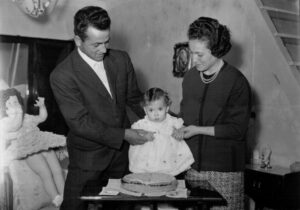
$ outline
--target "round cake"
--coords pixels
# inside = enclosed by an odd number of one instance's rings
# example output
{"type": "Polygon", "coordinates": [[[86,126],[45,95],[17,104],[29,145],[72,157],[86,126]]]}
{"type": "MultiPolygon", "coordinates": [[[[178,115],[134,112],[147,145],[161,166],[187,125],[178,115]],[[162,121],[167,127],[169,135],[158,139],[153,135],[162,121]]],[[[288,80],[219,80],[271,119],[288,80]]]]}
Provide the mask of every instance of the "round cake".
{"type": "Polygon", "coordinates": [[[177,186],[177,180],[172,176],[167,174],[159,173],[134,173],[124,176],[121,180],[121,187],[129,191],[141,193],[145,195],[157,195],[164,194],[167,192],[171,191],[176,190],[177,186]]]}

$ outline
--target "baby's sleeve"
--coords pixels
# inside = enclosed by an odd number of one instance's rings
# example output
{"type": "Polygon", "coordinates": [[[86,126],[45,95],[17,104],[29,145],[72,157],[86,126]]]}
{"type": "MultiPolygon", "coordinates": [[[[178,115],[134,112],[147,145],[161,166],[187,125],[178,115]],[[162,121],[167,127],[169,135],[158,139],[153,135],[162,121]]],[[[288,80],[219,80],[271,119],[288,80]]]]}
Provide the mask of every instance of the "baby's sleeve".
{"type": "Polygon", "coordinates": [[[143,129],[142,123],[143,125],[142,120],[140,120],[132,124],[131,128],[134,129],[143,129]]]}
{"type": "Polygon", "coordinates": [[[182,127],[184,122],[182,118],[174,118],[174,126],[177,130],[178,129],[182,127]]]}

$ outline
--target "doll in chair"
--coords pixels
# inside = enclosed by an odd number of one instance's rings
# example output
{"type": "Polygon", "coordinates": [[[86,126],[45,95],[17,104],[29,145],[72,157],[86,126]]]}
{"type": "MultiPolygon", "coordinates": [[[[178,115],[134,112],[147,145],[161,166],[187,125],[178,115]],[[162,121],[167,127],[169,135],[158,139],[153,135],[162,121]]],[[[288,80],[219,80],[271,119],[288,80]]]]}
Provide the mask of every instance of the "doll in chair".
{"type": "Polygon", "coordinates": [[[41,179],[45,189],[52,200],[54,206],[59,207],[63,199],[62,194],[63,196],[64,185],[65,181],[62,169],[53,148],[63,146],[65,146],[66,141],[64,136],[44,131],[40,131],[37,125],[47,119],[47,111],[44,102],[44,98],[39,97],[36,101],[35,106],[39,107],[39,115],[34,115],[24,114],[22,104],[23,104],[21,95],[16,89],[11,88],[0,91],[0,130],[2,133],[4,138],[6,163],[7,165],[13,160],[25,160],[28,165],[41,179]]]}

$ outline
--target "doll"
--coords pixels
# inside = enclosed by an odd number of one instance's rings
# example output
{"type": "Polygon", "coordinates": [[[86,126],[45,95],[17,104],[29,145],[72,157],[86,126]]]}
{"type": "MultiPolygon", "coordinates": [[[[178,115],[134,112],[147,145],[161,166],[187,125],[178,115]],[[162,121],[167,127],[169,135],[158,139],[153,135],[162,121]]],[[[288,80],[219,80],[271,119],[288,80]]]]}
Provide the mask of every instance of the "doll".
{"type": "Polygon", "coordinates": [[[57,207],[61,205],[65,181],[62,170],[57,157],[53,149],[52,148],[63,146],[65,146],[66,141],[64,136],[44,131],[39,131],[38,124],[46,120],[47,116],[47,110],[44,102],[44,98],[40,97],[36,100],[35,106],[39,107],[39,115],[34,115],[24,114],[22,104],[23,104],[21,95],[16,89],[11,88],[0,91],[0,127],[5,144],[5,156],[4,154],[6,164],[13,160],[25,160],[28,165],[35,173],[39,175],[44,185],[46,191],[52,199],[52,203],[57,207]]]}
{"type": "Polygon", "coordinates": [[[143,129],[154,133],[154,140],[141,145],[131,145],[129,149],[129,170],[134,173],[145,172],[157,172],[169,174],[175,176],[187,170],[194,161],[191,151],[184,140],[178,140],[172,137],[174,130],[183,127],[183,120],[172,116],[168,114],[169,108],[171,102],[166,92],[159,88],[150,88],[144,95],[144,100],[141,102],[146,114],[145,118],[133,123],[132,128],[137,129],[143,129]]]}

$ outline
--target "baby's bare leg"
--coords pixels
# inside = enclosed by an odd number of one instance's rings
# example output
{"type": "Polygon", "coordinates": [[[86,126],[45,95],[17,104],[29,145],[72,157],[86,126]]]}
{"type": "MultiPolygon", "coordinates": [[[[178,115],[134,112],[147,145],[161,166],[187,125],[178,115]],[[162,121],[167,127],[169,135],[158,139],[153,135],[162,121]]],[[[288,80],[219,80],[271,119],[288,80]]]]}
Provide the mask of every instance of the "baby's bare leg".
{"type": "Polygon", "coordinates": [[[55,183],[60,195],[63,195],[64,189],[65,180],[64,177],[62,169],[57,157],[54,151],[53,150],[49,150],[42,153],[43,155],[46,159],[52,173],[54,180],[55,183]]]}
{"type": "Polygon", "coordinates": [[[32,170],[39,175],[42,180],[45,187],[46,192],[50,195],[51,199],[54,199],[59,193],[54,182],[50,168],[43,155],[39,154],[34,154],[25,159],[27,163],[32,170]]]}

